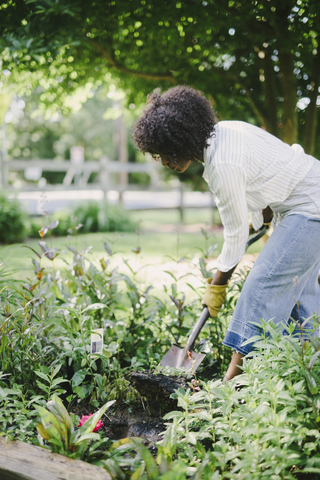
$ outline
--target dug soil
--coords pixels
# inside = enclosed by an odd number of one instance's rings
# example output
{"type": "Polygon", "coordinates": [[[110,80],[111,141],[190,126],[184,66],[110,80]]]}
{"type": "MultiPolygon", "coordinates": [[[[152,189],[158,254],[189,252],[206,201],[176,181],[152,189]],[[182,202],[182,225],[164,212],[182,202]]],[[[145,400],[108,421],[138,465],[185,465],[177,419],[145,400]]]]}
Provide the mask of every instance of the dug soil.
{"type": "MultiPolygon", "coordinates": [[[[188,382],[185,377],[180,376],[170,377],[162,375],[154,375],[149,372],[132,372],[130,380],[131,384],[139,393],[141,397],[140,402],[133,403],[128,404],[124,403],[116,404],[102,417],[103,425],[99,432],[112,440],[118,440],[129,437],[140,437],[153,454],[156,452],[155,443],[161,439],[161,433],[167,428],[163,419],[165,414],[173,410],[178,410],[177,401],[171,397],[175,390],[181,388],[188,389],[188,382]]],[[[72,407],[70,413],[78,416],[87,415],[97,410],[91,405],[78,406],[72,407]]]]}

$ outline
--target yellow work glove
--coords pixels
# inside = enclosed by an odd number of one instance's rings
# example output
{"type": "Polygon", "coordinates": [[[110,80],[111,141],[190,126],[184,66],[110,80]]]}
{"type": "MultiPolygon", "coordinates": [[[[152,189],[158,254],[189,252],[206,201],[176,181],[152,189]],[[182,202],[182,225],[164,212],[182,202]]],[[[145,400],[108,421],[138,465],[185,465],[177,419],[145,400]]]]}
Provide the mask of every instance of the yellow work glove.
{"type": "Polygon", "coordinates": [[[208,278],[206,286],[206,291],[201,303],[203,307],[207,306],[211,317],[216,317],[220,310],[222,305],[225,300],[228,284],[224,285],[211,285],[212,278],[208,278]]]}

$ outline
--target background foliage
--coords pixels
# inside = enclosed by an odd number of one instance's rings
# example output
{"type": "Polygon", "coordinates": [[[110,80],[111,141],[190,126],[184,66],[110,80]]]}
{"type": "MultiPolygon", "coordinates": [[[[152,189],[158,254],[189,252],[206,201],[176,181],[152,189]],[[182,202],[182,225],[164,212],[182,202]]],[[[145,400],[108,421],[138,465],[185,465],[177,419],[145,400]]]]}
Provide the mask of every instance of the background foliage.
{"type": "Polygon", "coordinates": [[[20,202],[16,199],[12,199],[8,200],[7,196],[3,193],[1,193],[0,198],[0,242],[5,244],[22,241],[27,233],[27,213],[23,208],[20,202]]]}
{"type": "Polygon", "coordinates": [[[237,2],[232,0],[222,3],[215,0],[179,2],[146,0],[73,2],[46,0],[10,0],[0,9],[3,72],[1,81],[13,84],[20,92],[30,91],[39,83],[43,89],[42,101],[48,105],[62,106],[67,96],[80,86],[85,96],[97,82],[110,83],[111,79],[128,94],[128,102],[138,105],[147,93],[156,87],[166,88],[177,83],[188,83],[204,91],[214,102],[221,119],[241,118],[263,126],[289,143],[301,140],[309,153],[314,150],[318,104],[319,68],[318,34],[319,30],[319,4],[316,0],[254,1],[237,2]]]}
{"type": "MultiPolygon", "coordinates": [[[[59,223],[54,231],[55,235],[65,236],[72,233],[76,227],[79,233],[110,232],[134,232],[138,224],[131,220],[128,212],[119,205],[112,205],[105,201],[97,202],[92,200],[84,203],[80,203],[72,208],[59,211],[51,216],[51,220],[55,221],[59,219],[59,223]]],[[[39,238],[39,231],[42,226],[42,219],[31,219],[28,236],[32,237],[39,238]]]]}
{"type": "MultiPolygon", "coordinates": [[[[103,201],[98,202],[92,201],[87,201],[89,202],[76,204],[72,208],[63,210],[51,216],[51,224],[55,223],[54,235],[66,236],[70,234],[74,233],[75,229],[81,233],[98,232],[134,232],[138,225],[138,223],[130,219],[129,213],[123,209],[120,205],[113,205],[103,201]]],[[[43,226],[43,218],[39,217],[29,217],[21,202],[16,199],[9,198],[5,193],[0,194],[0,242],[4,244],[17,243],[22,241],[27,237],[33,237],[39,239],[39,232],[43,226]]]]}

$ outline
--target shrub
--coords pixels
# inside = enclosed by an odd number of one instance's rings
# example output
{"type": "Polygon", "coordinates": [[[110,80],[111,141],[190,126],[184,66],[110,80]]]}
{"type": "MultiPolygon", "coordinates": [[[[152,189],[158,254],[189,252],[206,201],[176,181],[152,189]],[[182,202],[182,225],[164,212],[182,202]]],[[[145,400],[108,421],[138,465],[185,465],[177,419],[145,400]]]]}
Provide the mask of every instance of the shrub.
{"type": "MultiPolygon", "coordinates": [[[[94,201],[89,201],[78,204],[74,208],[62,210],[56,213],[51,217],[51,221],[59,220],[59,224],[54,231],[54,235],[59,236],[63,236],[69,234],[68,230],[76,227],[77,225],[82,224],[82,228],[78,231],[81,233],[108,232],[119,231],[124,231],[129,232],[134,230],[136,226],[130,219],[129,214],[121,206],[109,204],[105,201],[98,202],[94,201]]],[[[34,219],[30,222],[29,229],[29,236],[38,238],[42,223],[42,219],[34,219]]]]}
{"type": "Polygon", "coordinates": [[[0,243],[12,243],[21,241],[25,237],[26,231],[25,223],[27,218],[27,215],[22,206],[20,202],[16,199],[8,199],[5,194],[0,194],[0,243]]]}
{"type": "Polygon", "coordinates": [[[90,201],[78,205],[74,210],[73,214],[77,222],[83,224],[82,233],[97,232],[128,231],[134,231],[135,227],[134,223],[130,220],[129,215],[121,206],[108,204],[106,201],[98,202],[94,201],[90,201]]]}

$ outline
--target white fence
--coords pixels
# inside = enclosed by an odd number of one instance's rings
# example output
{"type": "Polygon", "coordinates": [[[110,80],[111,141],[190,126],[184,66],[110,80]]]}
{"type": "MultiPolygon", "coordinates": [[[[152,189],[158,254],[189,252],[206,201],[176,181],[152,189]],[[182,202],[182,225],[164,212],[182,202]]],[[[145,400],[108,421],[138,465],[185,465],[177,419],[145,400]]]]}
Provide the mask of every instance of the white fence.
{"type": "MultiPolygon", "coordinates": [[[[95,189],[100,188],[106,193],[111,189],[120,191],[135,188],[134,185],[115,183],[112,178],[113,174],[140,172],[149,174],[151,178],[151,184],[157,183],[158,177],[156,166],[149,163],[123,163],[110,161],[107,156],[102,156],[100,161],[87,161],[80,165],[74,165],[70,161],[44,160],[40,159],[34,160],[23,160],[19,159],[2,162],[2,187],[7,190],[11,188],[8,180],[10,171],[23,171],[26,178],[28,178],[28,172],[35,171],[39,172],[39,179],[44,171],[51,172],[66,172],[62,184],[46,185],[46,190],[95,189]],[[97,174],[97,180],[93,183],[87,183],[92,172],[97,174]]],[[[30,182],[22,184],[19,189],[27,191],[38,189],[37,182],[30,182]]]]}
{"type": "Polygon", "coordinates": [[[175,190],[175,201],[171,203],[161,202],[156,203],[154,196],[151,202],[140,203],[136,209],[175,208],[180,211],[181,220],[183,220],[184,208],[195,208],[214,207],[212,195],[198,192],[187,192],[185,185],[177,179],[175,187],[169,187],[161,180],[160,171],[161,167],[156,162],[150,163],[127,163],[110,161],[107,156],[102,156],[99,161],[86,161],[80,165],[75,165],[70,161],[44,160],[26,160],[20,159],[1,162],[1,178],[2,188],[8,191],[17,189],[9,185],[10,172],[23,172],[21,178],[29,179],[34,177],[34,181],[24,181],[19,185],[18,192],[42,192],[61,191],[102,190],[104,198],[108,198],[108,192],[118,192],[120,203],[126,193],[135,190],[141,192],[141,199],[144,196],[142,192],[167,192],[175,190]],[[124,180],[127,176],[122,173],[147,173],[150,177],[150,185],[146,186],[134,184],[129,184],[124,180]],[[41,183],[42,172],[65,172],[62,184],[45,184],[41,183]],[[94,183],[88,183],[91,173],[97,173],[94,183]],[[190,194],[195,193],[196,201],[190,202],[190,194]],[[185,195],[189,195],[188,200],[185,195]]]}

